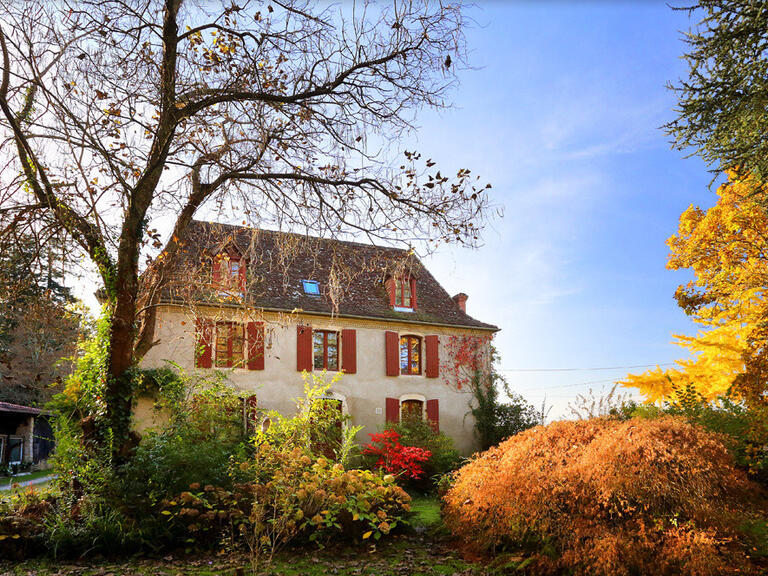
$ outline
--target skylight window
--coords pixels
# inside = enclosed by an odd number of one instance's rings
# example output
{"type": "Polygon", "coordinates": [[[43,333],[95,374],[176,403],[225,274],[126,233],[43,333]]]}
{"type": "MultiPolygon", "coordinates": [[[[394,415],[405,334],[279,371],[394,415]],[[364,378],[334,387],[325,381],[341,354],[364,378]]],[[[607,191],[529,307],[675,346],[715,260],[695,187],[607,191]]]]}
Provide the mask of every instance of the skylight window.
{"type": "Polygon", "coordinates": [[[319,284],[317,281],[307,280],[302,280],[303,287],[304,293],[308,295],[319,296],[320,294],[319,284]]]}

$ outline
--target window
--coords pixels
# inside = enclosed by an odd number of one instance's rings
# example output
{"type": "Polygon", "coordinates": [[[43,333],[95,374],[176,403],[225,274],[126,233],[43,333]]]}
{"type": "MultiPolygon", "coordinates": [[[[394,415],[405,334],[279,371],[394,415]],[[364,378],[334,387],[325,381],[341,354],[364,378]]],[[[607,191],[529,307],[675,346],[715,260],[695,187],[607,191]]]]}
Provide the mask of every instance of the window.
{"type": "Polygon", "coordinates": [[[320,295],[319,283],[317,281],[307,280],[302,280],[303,289],[305,294],[316,296],[320,295]]]}
{"type": "Polygon", "coordinates": [[[228,285],[234,287],[239,286],[240,264],[240,260],[231,260],[231,258],[228,262],[228,285]]]}
{"type": "Polygon", "coordinates": [[[338,332],[321,330],[315,330],[313,333],[313,345],[314,369],[321,370],[338,371],[339,357],[339,337],[338,332]]]}
{"type": "Polygon", "coordinates": [[[400,339],[400,368],[403,375],[421,374],[421,338],[417,336],[402,336],[400,339]]]}
{"type": "Polygon", "coordinates": [[[225,252],[213,258],[212,270],[213,278],[213,284],[224,290],[235,291],[244,291],[246,284],[246,261],[238,256],[231,256],[225,252]]]}
{"type": "Polygon", "coordinates": [[[419,421],[423,419],[423,410],[424,404],[421,400],[413,399],[403,400],[400,405],[401,417],[401,421],[419,421]]]}
{"type": "Polygon", "coordinates": [[[8,464],[21,464],[23,460],[23,438],[11,436],[7,439],[9,440],[8,457],[8,464]]]}
{"type": "Polygon", "coordinates": [[[394,307],[413,309],[413,302],[411,284],[411,280],[408,278],[395,278],[395,300],[394,307]]]}
{"type": "Polygon", "coordinates": [[[216,325],[216,338],[215,342],[216,358],[216,367],[242,367],[244,358],[244,337],[243,324],[232,322],[218,322],[216,325]]]}

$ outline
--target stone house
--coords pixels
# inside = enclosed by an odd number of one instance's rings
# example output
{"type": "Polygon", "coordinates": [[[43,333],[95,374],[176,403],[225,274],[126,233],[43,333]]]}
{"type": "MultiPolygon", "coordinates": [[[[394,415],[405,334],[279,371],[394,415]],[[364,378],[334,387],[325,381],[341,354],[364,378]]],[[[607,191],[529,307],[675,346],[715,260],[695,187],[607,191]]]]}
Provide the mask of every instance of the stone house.
{"type": "MultiPolygon", "coordinates": [[[[364,426],[357,440],[367,442],[369,434],[406,416],[424,418],[453,439],[459,451],[467,455],[478,447],[470,411],[472,375],[490,370],[490,340],[498,328],[470,317],[466,312],[467,295],[450,296],[414,255],[406,250],[197,221],[190,224],[179,254],[169,266],[168,278],[153,314],[152,347],[142,360],[142,367],[161,367],[170,359],[188,373],[224,370],[232,386],[255,395],[259,407],[289,414],[295,409],[295,399],[303,394],[302,371],[343,375],[331,388],[331,396],[354,425],[364,426]]],[[[151,401],[142,399],[136,412],[139,429],[151,421],[151,401]]]]}

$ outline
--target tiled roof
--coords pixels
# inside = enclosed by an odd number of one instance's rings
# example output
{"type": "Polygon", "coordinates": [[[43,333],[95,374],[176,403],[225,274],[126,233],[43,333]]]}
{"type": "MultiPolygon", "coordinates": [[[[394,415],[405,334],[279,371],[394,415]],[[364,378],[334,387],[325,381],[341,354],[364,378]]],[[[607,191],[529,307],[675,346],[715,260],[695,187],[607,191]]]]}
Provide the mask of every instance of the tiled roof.
{"type": "Polygon", "coordinates": [[[35,415],[39,415],[43,413],[43,410],[27,406],[19,405],[11,403],[4,402],[0,402],[0,412],[20,413],[24,414],[35,415]]]}
{"type": "Polygon", "coordinates": [[[492,330],[499,330],[496,326],[476,320],[461,310],[451,297],[416,257],[401,249],[337,240],[207,222],[193,221],[188,227],[182,242],[182,251],[172,264],[173,283],[164,289],[163,301],[189,300],[227,303],[220,293],[210,289],[212,258],[226,250],[238,252],[248,260],[248,285],[245,298],[248,305],[269,310],[292,311],[404,321],[492,330]],[[411,275],[416,278],[417,308],[412,312],[400,312],[391,308],[384,281],[391,276],[411,275]],[[319,283],[321,296],[312,296],[304,293],[301,280],[313,280],[319,283]]]}

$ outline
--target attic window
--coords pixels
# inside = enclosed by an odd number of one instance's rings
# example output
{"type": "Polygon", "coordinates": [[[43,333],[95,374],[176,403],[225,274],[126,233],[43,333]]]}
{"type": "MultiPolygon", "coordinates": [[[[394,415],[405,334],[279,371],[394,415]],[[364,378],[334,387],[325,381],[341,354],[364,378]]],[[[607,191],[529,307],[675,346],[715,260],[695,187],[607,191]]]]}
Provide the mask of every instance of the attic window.
{"type": "Polygon", "coordinates": [[[395,311],[406,312],[412,312],[416,310],[416,281],[414,277],[389,277],[386,282],[387,290],[389,294],[390,304],[395,311]]]}
{"type": "Polygon", "coordinates": [[[304,293],[308,295],[319,296],[320,294],[319,284],[317,281],[309,280],[302,280],[303,287],[304,293]]]}

